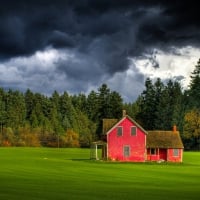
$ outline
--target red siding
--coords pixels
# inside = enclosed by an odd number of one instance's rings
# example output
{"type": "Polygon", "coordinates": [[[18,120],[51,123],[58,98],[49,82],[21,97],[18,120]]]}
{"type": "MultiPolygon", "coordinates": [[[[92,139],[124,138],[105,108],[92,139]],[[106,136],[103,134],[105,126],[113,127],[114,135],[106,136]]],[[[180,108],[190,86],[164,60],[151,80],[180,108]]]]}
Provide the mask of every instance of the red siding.
{"type": "Polygon", "coordinates": [[[160,149],[156,148],[156,154],[152,155],[150,149],[147,149],[147,160],[150,161],[156,161],[163,160],[167,161],[167,149],[160,149]]]}
{"type": "Polygon", "coordinates": [[[156,149],[156,155],[151,155],[150,153],[150,149],[148,149],[147,152],[147,160],[150,161],[156,161],[163,160],[171,162],[182,162],[183,149],[177,149],[178,153],[178,154],[176,157],[174,154],[174,149],[156,149]]]}
{"type": "Polygon", "coordinates": [[[167,161],[172,162],[182,162],[182,159],[183,149],[178,149],[178,156],[174,156],[173,151],[173,149],[168,149],[167,160],[167,161]]]}
{"type": "Polygon", "coordinates": [[[160,154],[159,156],[158,151],[156,148],[156,154],[152,154],[150,153],[150,149],[148,149],[147,152],[147,160],[152,161],[158,161],[160,158],[160,154]]]}
{"type": "Polygon", "coordinates": [[[163,160],[167,161],[167,149],[159,149],[160,159],[163,160]]]}
{"type": "Polygon", "coordinates": [[[125,161],[144,162],[146,159],[146,147],[145,149],[146,143],[146,134],[138,127],[137,126],[137,131],[135,136],[131,136],[131,128],[132,126],[136,126],[132,121],[127,118],[124,118],[119,124],[112,129],[110,131],[107,135],[107,140],[108,150],[107,155],[108,153],[108,158],[112,160],[125,161]],[[130,148],[130,155],[127,157],[124,156],[124,146],[129,146],[130,148]],[[117,136],[117,127],[122,125],[123,129],[123,135],[121,136],[117,136]]]}

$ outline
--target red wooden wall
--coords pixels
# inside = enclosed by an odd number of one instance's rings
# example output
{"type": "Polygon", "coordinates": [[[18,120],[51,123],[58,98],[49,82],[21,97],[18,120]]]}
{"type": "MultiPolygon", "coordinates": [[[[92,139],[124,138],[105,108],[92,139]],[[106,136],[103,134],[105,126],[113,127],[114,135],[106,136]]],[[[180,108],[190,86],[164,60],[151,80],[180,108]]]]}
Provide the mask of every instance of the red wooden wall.
{"type": "Polygon", "coordinates": [[[147,152],[147,160],[150,161],[155,161],[164,160],[170,162],[182,162],[183,150],[184,149],[176,149],[178,150],[178,154],[179,155],[175,156],[174,155],[173,149],[156,149],[156,154],[152,155],[151,156],[150,149],[148,149],[147,152]]]}
{"type": "Polygon", "coordinates": [[[178,149],[178,156],[174,156],[173,153],[173,149],[168,149],[167,160],[167,161],[172,162],[182,162],[182,155],[183,157],[182,153],[183,155],[183,149],[178,149]]]}
{"type": "Polygon", "coordinates": [[[108,159],[120,161],[125,161],[144,162],[146,159],[146,135],[140,128],[135,125],[133,121],[128,118],[123,118],[115,127],[108,132],[107,137],[107,155],[108,159]],[[129,146],[130,150],[130,155],[127,157],[124,156],[124,146],[129,146]],[[122,136],[118,136],[117,133],[117,129],[118,125],[123,127],[123,132],[122,136]],[[131,135],[131,128],[132,126],[136,126],[136,135],[134,136],[131,135]]]}

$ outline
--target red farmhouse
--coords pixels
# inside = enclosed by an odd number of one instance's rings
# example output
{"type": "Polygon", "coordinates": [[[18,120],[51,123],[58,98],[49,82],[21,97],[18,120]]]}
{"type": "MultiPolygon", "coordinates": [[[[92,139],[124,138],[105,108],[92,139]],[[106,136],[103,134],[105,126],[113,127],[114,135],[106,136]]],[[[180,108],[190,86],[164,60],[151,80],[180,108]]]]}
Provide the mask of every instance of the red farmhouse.
{"type": "Polygon", "coordinates": [[[107,139],[107,157],[113,160],[123,161],[127,161],[144,162],[146,159],[146,140],[147,132],[128,116],[125,116],[106,133],[107,139]]]}
{"type": "MultiPolygon", "coordinates": [[[[151,161],[159,161],[182,162],[183,146],[180,136],[178,131],[146,131],[135,121],[130,117],[124,113],[122,119],[118,121],[115,119],[103,119],[103,133],[105,136],[105,141],[103,142],[101,141],[93,143],[97,151],[97,146],[100,145],[102,146],[102,158],[107,159],[118,161],[140,162],[151,161]]],[[[93,158],[97,158],[97,154],[94,156],[93,154],[93,158]]]]}

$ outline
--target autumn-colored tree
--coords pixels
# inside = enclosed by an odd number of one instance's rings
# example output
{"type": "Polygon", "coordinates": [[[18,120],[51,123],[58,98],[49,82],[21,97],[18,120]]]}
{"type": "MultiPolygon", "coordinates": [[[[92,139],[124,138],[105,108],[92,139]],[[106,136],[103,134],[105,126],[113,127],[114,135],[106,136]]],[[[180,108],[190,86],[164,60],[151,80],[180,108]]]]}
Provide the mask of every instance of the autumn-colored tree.
{"type": "Polygon", "coordinates": [[[7,128],[4,127],[2,131],[2,133],[0,137],[0,145],[3,146],[11,146],[15,145],[15,141],[16,139],[13,131],[12,128],[9,127],[7,128]]]}
{"type": "Polygon", "coordinates": [[[39,134],[37,130],[32,130],[30,126],[26,125],[28,126],[20,127],[18,131],[18,135],[15,146],[22,146],[35,147],[39,147],[40,145],[39,134]]]}
{"type": "MultiPolygon", "coordinates": [[[[71,129],[68,129],[65,136],[66,137],[62,136],[64,137],[63,140],[65,140],[67,148],[68,147],[77,147],[81,146],[79,144],[79,135],[71,129]]],[[[62,140],[62,137],[61,138],[62,140]]]]}
{"type": "Polygon", "coordinates": [[[200,110],[198,109],[193,109],[185,114],[185,116],[184,121],[185,119],[184,130],[183,135],[186,140],[191,142],[188,143],[193,146],[195,148],[200,148],[200,110]]]}

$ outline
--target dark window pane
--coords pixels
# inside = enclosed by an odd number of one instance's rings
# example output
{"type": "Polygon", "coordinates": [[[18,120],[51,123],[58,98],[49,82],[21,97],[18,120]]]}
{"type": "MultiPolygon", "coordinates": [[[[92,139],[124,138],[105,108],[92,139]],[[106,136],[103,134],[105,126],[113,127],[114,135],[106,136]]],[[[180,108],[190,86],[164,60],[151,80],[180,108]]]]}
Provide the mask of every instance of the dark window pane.
{"type": "Polygon", "coordinates": [[[132,127],[131,128],[131,135],[134,136],[136,135],[136,127],[134,126],[132,127]]]}
{"type": "Polygon", "coordinates": [[[155,155],[156,154],[156,150],[157,149],[153,148],[151,150],[151,155],[155,155]]]}
{"type": "Polygon", "coordinates": [[[117,127],[117,136],[122,136],[122,127],[117,127]]]}
{"type": "Polygon", "coordinates": [[[175,156],[179,156],[179,152],[178,149],[173,149],[173,155],[175,156]]]}

